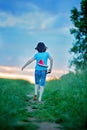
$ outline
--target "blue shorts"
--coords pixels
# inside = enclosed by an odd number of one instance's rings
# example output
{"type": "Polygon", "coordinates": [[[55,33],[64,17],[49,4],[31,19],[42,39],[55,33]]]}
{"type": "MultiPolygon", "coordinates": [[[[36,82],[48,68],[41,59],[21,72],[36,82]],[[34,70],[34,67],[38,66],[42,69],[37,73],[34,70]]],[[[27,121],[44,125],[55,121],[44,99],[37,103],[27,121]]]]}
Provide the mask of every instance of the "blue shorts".
{"type": "Polygon", "coordinates": [[[44,86],[46,81],[46,75],[47,71],[45,70],[35,70],[35,84],[37,84],[41,86],[44,86]]]}

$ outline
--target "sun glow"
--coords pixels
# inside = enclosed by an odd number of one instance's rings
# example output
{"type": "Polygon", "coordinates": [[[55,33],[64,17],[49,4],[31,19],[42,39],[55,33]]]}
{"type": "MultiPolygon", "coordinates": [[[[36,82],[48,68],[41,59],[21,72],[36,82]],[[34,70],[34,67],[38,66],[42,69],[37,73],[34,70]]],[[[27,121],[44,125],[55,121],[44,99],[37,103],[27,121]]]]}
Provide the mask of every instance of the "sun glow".
{"type": "Polygon", "coordinates": [[[33,76],[28,76],[17,74],[15,74],[3,73],[0,72],[0,78],[4,78],[15,79],[21,79],[26,80],[32,83],[34,83],[34,81],[33,76]]]}
{"type": "Polygon", "coordinates": [[[21,69],[17,67],[1,66],[0,67],[0,78],[4,78],[15,79],[21,79],[26,80],[32,83],[34,83],[33,72],[35,70],[31,69],[25,69],[25,71],[21,71],[21,69]]]}
{"type": "MultiPolygon", "coordinates": [[[[21,71],[21,68],[15,67],[4,66],[0,66],[0,78],[4,78],[17,79],[21,79],[29,81],[29,82],[34,83],[34,69],[26,69],[23,71],[21,71]]],[[[59,79],[60,76],[64,74],[68,73],[68,71],[66,71],[54,69],[51,74],[48,74],[47,76],[47,80],[58,79],[59,79]]]]}

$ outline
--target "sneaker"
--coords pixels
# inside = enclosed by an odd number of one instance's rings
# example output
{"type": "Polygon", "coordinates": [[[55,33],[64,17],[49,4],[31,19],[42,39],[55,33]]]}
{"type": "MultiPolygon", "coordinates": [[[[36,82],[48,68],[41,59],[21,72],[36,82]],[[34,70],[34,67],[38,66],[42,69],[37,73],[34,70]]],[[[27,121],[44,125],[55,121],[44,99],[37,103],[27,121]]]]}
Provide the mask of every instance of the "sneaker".
{"type": "Polygon", "coordinates": [[[33,100],[37,100],[37,95],[34,95],[34,96],[33,100]]]}

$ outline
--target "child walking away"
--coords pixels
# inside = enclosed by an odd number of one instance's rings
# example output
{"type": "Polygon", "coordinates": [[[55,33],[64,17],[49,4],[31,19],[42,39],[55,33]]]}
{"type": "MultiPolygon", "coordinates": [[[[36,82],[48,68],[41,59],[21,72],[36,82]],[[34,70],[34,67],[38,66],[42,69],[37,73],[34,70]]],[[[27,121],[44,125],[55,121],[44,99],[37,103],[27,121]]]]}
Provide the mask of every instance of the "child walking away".
{"type": "Polygon", "coordinates": [[[43,42],[39,42],[36,47],[35,49],[38,51],[33,57],[33,58],[30,59],[22,68],[22,70],[28,65],[34,61],[36,60],[35,73],[35,91],[34,100],[37,100],[38,89],[40,86],[40,90],[39,99],[38,99],[40,103],[42,101],[42,97],[44,90],[45,83],[46,81],[46,77],[47,73],[51,73],[53,64],[53,60],[49,53],[45,51],[47,50],[47,48],[43,42]],[[50,62],[49,61],[49,68],[47,64],[48,58],[50,62]]]}

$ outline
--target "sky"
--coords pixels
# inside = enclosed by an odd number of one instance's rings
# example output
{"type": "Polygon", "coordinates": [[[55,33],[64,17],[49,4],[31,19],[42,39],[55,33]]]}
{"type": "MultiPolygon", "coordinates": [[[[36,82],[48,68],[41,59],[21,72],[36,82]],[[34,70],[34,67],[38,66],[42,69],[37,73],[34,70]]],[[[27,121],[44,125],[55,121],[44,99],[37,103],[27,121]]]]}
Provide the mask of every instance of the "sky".
{"type": "MultiPolygon", "coordinates": [[[[68,70],[69,64],[69,60],[71,59],[71,55],[69,52],[70,48],[72,47],[72,43],[74,38],[70,33],[70,28],[72,28],[74,24],[70,21],[71,11],[72,8],[75,7],[79,9],[81,0],[0,0],[0,66],[13,66],[21,68],[28,59],[34,56],[35,53],[37,53],[34,48],[36,47],[37,43],[41,41],[45,43],[48,48],[48,52],[50,53],[54,60],[54,64],[53,67],[54,69],[63,70],[68,70]]],[[[32,63],[29,67],[29,68],[33,68],[35,64],[36,63],[32,63]]]]}

